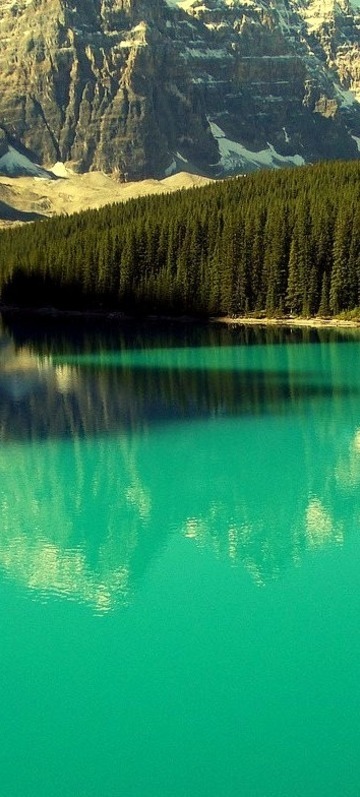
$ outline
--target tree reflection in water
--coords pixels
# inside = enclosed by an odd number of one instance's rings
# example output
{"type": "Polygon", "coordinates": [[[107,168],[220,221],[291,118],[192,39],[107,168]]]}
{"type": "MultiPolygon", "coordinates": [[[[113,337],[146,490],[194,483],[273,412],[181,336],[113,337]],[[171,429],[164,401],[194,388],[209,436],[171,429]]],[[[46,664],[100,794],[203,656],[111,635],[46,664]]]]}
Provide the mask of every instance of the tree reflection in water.
{"type": "Polygon", "coordinates": [[[306,552],[328,545],[341,544],[349,529],[348,513],[345,524],[342,507],[351,503],[354,524],[357,516],[357,491],[360,481],[359,386],[356,379],[357,342],[326,332],[185,326],[135,326],[95,330],[92,336],[84,327],[25,327],[6,328],[0,340],[0,498],[1,510],[0,565],[5,573],[24,584],[43,598],[54,593],[87,603],[100,613],[131,601],[138,580],[175,533],[227,560],[231,566],[244,565],[258,585],[263,585],[303,559],[306,552]]]}

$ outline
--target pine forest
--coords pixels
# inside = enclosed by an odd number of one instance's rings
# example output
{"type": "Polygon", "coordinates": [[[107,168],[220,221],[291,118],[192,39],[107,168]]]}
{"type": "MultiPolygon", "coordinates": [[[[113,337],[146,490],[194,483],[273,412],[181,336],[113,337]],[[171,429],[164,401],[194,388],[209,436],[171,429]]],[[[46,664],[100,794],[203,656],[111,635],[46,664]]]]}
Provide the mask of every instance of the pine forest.
{"type": "Polygon", "coordinates": [[[115,311],[130,315],[244,316],[248,314],[271,317],[292,316],[336,316],[342,313],[356,313],[360,305],[360,163],[332,162],[297,168],[261,172],[217,182],[204,187],[158,196],[150,196],[70,216],[61,216],[2,231],[0,235],[0,298],[2,306],[49,307],[67,310],[115,311]]]}

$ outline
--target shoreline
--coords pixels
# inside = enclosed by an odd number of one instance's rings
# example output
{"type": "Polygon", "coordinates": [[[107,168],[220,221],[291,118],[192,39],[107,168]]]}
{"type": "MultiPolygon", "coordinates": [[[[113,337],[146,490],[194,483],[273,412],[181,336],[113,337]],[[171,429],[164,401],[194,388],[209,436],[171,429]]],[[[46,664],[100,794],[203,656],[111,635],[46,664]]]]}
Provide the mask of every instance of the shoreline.
{"type": "Polygon", "coordinates": [[[242,316],[234,317],[223,316],[225,317],[213,318],[210,319],[211,323],[221,323],[229,325],[260,326],[276,326],[320,328],[360,328],[360,320],[353,320],[334,318],[309,317],[305,318],[301,317],[286,317],[278,318],[242,316]]]}
{"type": "Polygon", "coordinates": [[[104,320],[122,322],[136,322],[140,323],[149,322],[197,323],[208,324],[221,324],[231,326],[275,326],[321,328],[336,328],[360,329],[360,320],[325,317],[286,317],[220,316],[200,317],[189,315],[176,316],[151,314],[138,316],[128,315],[122,311],[100,310],[68,310],[51,307],[32,308],[34,307],[4,306],[0,305],[0,315],[13,315],[27,317],[35,317],[55,319],[65,319],[104,320]]]}

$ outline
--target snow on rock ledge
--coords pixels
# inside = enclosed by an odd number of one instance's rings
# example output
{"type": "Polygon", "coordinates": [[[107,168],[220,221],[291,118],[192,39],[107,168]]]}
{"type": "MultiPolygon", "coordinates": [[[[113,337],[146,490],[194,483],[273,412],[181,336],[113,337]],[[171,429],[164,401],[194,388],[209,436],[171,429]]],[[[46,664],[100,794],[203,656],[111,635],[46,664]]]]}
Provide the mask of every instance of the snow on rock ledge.
{"type": "Polygon", "coordinates": [[[239,143],[231,140],[227,138],[224,132],[218,125],[213,122],[209,121],[211,131],[218,144],[220,156],[218,164],[225,172],[232,173],[238,171],[242,168],[247,171],[254,170],[266,167],[277,168],[287,165],[299,166],[305,163],[304,158],[299,154],[284,156],[277,153],[273,145],[268,144],[267,148],[256,152],[249,150],[239,143]]]}
{"type": "Polygon", "coordinates": [[[0,159],[0,174],[12,177],[27,175],[35,177],[54,179],[55,176],[37,164],[33,162],[26,156],[17,151],[13,146],[9,145],[8,150],[0,159]]]}

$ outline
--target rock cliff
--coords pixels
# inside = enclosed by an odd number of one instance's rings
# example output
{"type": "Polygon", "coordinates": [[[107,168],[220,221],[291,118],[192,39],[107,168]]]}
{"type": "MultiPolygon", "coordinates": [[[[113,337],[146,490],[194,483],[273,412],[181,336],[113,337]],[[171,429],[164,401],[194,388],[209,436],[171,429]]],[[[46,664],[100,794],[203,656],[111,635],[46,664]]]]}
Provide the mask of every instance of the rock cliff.
{"type": "Polygon", "coordinates": [[[311,162],[322,158],[359,158],[360,132],[360,9],[345,0],[208,0],[6,0],[0,0],[0,22],[2,34],[0,45],[0,167],[9,147],[20,151],[31,160],[48,167],[58,160],[68,163],[78,172],[97,170],[118,174],[121,180],[161,177],[181,169],[217,177],[270,165],[311,162]]]}

